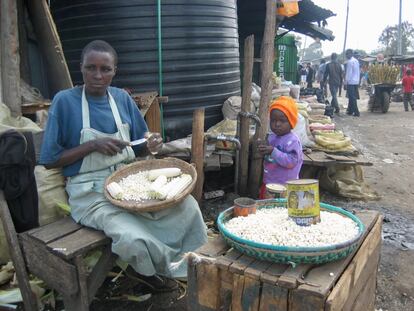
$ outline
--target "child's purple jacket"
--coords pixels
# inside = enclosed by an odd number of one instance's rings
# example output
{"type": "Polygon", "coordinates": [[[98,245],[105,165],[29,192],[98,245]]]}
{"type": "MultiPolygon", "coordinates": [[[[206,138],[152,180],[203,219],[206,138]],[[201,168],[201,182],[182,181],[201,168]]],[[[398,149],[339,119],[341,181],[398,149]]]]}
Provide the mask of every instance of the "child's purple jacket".
{"type": "Polygon", "coordinates": [[[295,133],[291,132],[282,136],[278,136],[271,132],[268,137],[268,141],[269,145],[274,147],[273,152],[264,158],[264,170],[263,183],[266,184],[271,183],[286,184],[287,181],[291,180],[298,179],[300,170],[303,163],[302,145],[298,137],[295,133]]]}

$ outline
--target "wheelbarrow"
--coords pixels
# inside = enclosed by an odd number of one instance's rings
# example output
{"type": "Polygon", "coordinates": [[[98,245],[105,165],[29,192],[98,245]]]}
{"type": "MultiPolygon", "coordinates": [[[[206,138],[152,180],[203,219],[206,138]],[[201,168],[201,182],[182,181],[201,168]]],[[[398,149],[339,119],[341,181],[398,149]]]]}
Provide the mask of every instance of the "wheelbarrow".
{"type": "Polygon", "coordinates": [[[381,84],[375,84],[371,86],[369,102],[368,103],[368,108],[370,112],[380,111],[383,113],[387,112],[389,108],[391,99],[391,94],[392,92],[396,86],[396,84],[391,84],[383,83],[381,84]]]}

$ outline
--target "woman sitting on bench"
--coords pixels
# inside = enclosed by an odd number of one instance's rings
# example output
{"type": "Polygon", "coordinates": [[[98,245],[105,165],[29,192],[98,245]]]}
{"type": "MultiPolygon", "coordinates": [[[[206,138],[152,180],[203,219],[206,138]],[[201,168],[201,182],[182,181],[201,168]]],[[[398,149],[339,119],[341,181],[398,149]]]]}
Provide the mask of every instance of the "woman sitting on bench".
{"type": "Polygon", "coordinates": [[[72,209],[71,215],[76,222],[102,231],[112,239],[112,251],[131,266],[126,271],[155,289],[169,289],[176,285],[167,278],[186,278],[187,272],[186,262],[182,261],[178,266],[173,264],[182,260],[182,254],[196,249],[207,241],[206,229],[198,204],[192,196],[188,196],[183,202],[172,208],[158,212],[135,214],[119,208],[107,201],[103,193],[105,180],[120,164],[134,160],[136,156],[158,151],[162,145],[162,140],[159,134],[151,134],[145,147],[130,147],[128,142],[145,137],[148,131],[145,122],[132,98],[123,90],[110,86],[116,71],[117,61],[117,53],[108,43],[99,40],[90,42],[83,50],[81,57],[81,69],[84,85],[59,92],[54,98],[50,109],[41,152],[40,163],[49,168],[63,167],[63,174],[67,179],[66,189],[72,209]]]}

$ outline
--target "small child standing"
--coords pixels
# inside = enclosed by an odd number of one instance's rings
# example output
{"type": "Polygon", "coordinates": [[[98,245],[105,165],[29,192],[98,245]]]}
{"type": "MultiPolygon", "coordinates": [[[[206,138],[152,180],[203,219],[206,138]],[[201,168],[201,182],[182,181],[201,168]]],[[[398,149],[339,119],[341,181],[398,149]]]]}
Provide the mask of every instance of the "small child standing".
{"type": "Polygon", "coordinates": [[[413,111],[414,107],[412,97],[414,82],[414,76],[412,76],[412,73],[410,69],[407,69],[406,74],[402,80],[403,90],[403,99],[405,111],[409,111],[408,103],[413,111]]]}
{"type": "Polygon", "coordinates": [[[272,132],[268,135],[267,144],[259,144],[258,151],[265,156],[264,161],[264,166],[263,183],[260,190],[260,199],[265,198],[266,184],[275,183],[284,185],[287,181],[299,178],[299,173],[303,162],[302,149],[301,143],[297,135],[290,131],[296,126],[298,118],[298,110],[295,102],[291,97],[283,96],[272,102],[269,110],[270,118],[270,128],[272,132]]]}

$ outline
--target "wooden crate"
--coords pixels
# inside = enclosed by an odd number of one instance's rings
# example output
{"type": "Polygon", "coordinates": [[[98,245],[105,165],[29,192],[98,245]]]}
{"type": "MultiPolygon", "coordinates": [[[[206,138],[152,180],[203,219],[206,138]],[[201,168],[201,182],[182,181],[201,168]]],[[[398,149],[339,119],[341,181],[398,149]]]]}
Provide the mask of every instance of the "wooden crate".
{"type": "Polygon", "coordinates": [[[189,262],[188,289],[188,310],[195,311],[229,310],[236,311],[246,310],[257,311],[287,310],[291,311],[324,310],[329,311],[338,310],[369,311],[374,309],[376,278],[380,255],[382,218],[376,211],[362,211],[356,213],[366,227],[360,246],[352,255],[339,261],[321,265],[300,264],[295,267],[288,265],[278,264],[257,260],[228,247],[221,238],[214,238],[196,252],[201,256],[191,256],[189,262]]]}

